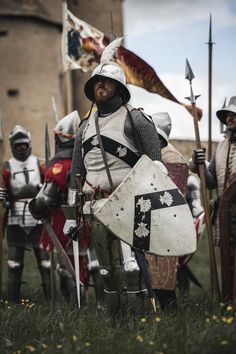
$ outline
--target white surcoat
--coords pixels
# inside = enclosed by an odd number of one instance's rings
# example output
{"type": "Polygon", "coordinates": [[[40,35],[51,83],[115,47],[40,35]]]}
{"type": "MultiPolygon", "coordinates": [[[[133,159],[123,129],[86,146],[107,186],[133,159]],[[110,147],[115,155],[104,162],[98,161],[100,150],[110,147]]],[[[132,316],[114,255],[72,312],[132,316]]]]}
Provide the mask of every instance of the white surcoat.
{"type": "MultiPolygon", "coordinates": [[[[107,116],[98,118],[100,133],[101,136],[107,137],[120,144],[116,150],[117,157],[107,152],[106,153],[107,161],[113,183],[115,188],[122,182],[131,169],[130,165],[119,158],[119,156],[123,156],[127,153],[126,148],[130,149],[133,152],[138,155],[138,152],[136,148],[124,134],[124,126],[127,113],[127,109],[123,106],[115,112],[107,116]]],[[[94,112],[90,117],[83,132],[82,143],[86,142],[89,138],[94,137],[92,141],[93,148],[84,156],[84,152],[82,148],[82,154],[84,157],[84,163],[87,174],[86,177],[86,181],[83,187],[83,192],[85,195],[89,195],[93,194],[94,190],[90,185],[101,190],[110,190],[110,187],[100,147],[97,147],[98,143],[95,124],[95,116],[98,112],[94,112]]]]}
{"type": "Polygon", "coordinates": [[[13,157],[9,160],[9,164],[11,175],[9,183],[10,193],[13,198],[13,202],[11,204],[11,208],[9,211],[7,225],[19,225],[22,227],[33,227],[40,222],[34,219],[31,214],[29,210],[28,205],[30,201],[33,197],[29,199],[29,194],[31,190],[33,191],[37,190],[37,188],[41,183],[41,179],[37,156],[30,155],[25,161],[19,161],[13,157]],[[20,194],[20,198],[18,197],[20,194]]]}

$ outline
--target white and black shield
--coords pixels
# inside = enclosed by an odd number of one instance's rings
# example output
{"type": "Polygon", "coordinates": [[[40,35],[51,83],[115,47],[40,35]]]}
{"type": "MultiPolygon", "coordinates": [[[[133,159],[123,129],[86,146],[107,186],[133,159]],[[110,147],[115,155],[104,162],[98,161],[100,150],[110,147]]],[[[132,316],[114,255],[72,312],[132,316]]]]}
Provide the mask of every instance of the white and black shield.
{"type": "Polygon", "coordinates": [[[143,155],[123,181],[109,197],[99,208],[95,208],[94,214],[97,219],[103,224],[116,236],[125,242],[134,247],[141,250],[163,256],[180,256],[192,253],[196,251],[196,232],[192,216],[190,210],[186,201],[182,194],[168,175],[162,172],[161,168],[154,164],[152,160],[145,155],[143,155]]]}

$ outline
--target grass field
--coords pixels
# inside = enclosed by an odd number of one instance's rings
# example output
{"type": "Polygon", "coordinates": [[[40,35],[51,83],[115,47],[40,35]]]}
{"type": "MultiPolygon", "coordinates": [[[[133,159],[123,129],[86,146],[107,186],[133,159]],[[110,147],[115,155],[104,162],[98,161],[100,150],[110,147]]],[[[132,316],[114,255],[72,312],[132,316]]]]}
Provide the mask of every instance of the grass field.
{"type": "MultiPolygon", "coordinates": [[[[159,308],[157,314],[151,313],[147,317],[139,318],[127,317],[121,320],[113,321],[105,312],[96,310],[92,288],[89,292],[87,305],[79,311],[61,301],[57,301],[54,308],[44,302],[36,267],[32,253],[27,253],[22,290],[22,304],[15,306],[9,305],[3,298],[1,301],[0,354],[46,353],[50,354],[59,353],[67,354],[80,353],[116,354],[120,353],[145,354],[225,354],[236,353],[236,325],[233,308],[213,299],[210,294],[209,285],[208,245],[204,237],[199,241],[199,248],[190,263],[192,269],[203,285],[202,290],[191,284],[190,293],[182,298],[178,292],[178,310],[176,314],[162,313],[159,308]]],[[[4,291],[6,276],[4,273],[4,291]]]]}

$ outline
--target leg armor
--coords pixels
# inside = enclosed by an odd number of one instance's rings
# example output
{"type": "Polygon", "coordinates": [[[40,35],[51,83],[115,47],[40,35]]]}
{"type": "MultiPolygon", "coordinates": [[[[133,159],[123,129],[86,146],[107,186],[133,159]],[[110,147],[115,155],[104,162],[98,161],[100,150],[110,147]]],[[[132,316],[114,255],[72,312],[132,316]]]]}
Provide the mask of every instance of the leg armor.
{"type": "Polygon", "coordinates": [[[105,299],[108,309],[111,314],[115,314],[119,311],[126,312],[128,308],[133,310],[138,313],[142,312],[144,309],[144,295],[145,289],[139,269],[129,246],[125,245],[117,238],[112,235],[101,223],[94,221],[94,235],[92,235],[95,248],[99,262],[100,274],[103,280],[105,295],[105,299]]]}
{"type": "Polygon", "coordinates": [[[176,310],[177,308],[176,295],[175,290],[157,289],[154,290],[154,291],[158,299],[160,304],[161,310],[167,310],[172,312],[176,310]]]}
{"type": "Polygon", "coordinates": [[[67,303],[72,302],[75,304],[77,303],[77,292],[75,279],[72,276],[65,268],[62,264],[59,264],[57,268],[57,271],[59,275],[60,279],[60,287],[62,295],[64,299],[67,303]]]}
{"type": "Polygon", "coordinates": [[[50,301],[51,297],[51,287],[50,270],[51,264],[49,255],[48,251],[42,249],[38,247],[34,247],[34,251],[38,266],[42,281],[42,285],[44,294],[47,301],[50,301]]]}
{"type": "Polygon", "coordinates": [[[88,270],[89,270],[93,280],[94,287],[96,300],[97,308],[100,308],[104,306],[105,299],[104,288],[103,280],[100,274],[99,269],[99,264],[95,249],[96,248],[91,248],[93,249],[87,249],[88,261],[88,270]]]}
{"type": "Polygon", "coordinates": [[[24,265],[24,247],[18,246],[9,246],[8,249],[8,286],[7,292],[8,292],[7,296],[9,301],[16,303],[19,303],[20,299],[20,293],[21,283],[22,273],[24,265]]]}

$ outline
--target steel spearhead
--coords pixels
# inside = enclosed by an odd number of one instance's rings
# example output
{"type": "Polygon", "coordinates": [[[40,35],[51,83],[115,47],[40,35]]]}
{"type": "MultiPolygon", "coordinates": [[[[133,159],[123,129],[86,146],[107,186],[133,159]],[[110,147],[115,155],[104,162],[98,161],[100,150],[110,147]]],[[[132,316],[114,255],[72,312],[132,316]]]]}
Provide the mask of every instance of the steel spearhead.
{"type": "Polygon", "coordinates": [[[0,143],[4,142],[3,141],[3,137],[2,122],[2,115],[3,115],[1,111],[0,114],[0,143]]]}
{"type": "Polygon", "coordinates": [[[186,58],[186,63],[185,74],[185,78],[191,83],[193,78],[195,77],[189,63],[187,59],[186,58]]]}
{"type": "Polygon", "coordinates": [[[45,129],[45,161],[46,167],[47,169],[50,158],[51,154],[50,147],[50,142],[48,129],[48,125],[46,122],[45,129]]]}

